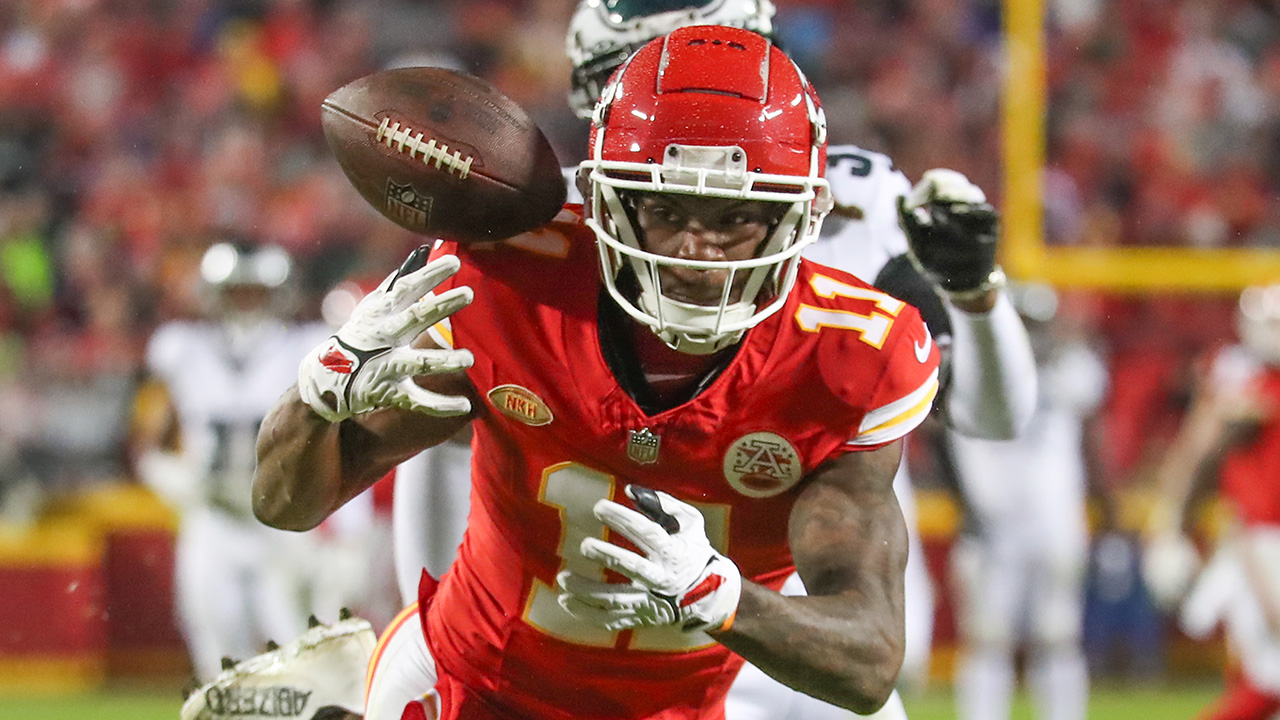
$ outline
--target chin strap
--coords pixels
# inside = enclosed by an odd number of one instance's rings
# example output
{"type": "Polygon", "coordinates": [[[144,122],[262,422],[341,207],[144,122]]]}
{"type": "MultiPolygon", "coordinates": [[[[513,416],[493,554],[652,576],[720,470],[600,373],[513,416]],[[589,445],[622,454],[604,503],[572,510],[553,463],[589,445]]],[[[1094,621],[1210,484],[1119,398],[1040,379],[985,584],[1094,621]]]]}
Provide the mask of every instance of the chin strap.
{"type": "MultiPolygon", "coordinates": [[[[741,302],[728,306],[721,315],[718,307],[704,306],[681,302],[664,297],[655,298],[656,292],[643,291],[639,302],[642,309],[670,324],[685,326],[696,326],[706,323],[715,323],[718,317],[721,325],[735,323],[750,317],[755,311],[755,305],[741,302]],[[656,310],[655,305],[661,305],[661,314],[656,310]]],[[[712,327],[708,328],[706,334],[693,333],[668,327],[663,329],[652,328],[655,334],[674,350],[695,355],[710,355],[733,345],[740,341],[745,333],[745,329],[727,333],[711,334],[712,327]]]]}

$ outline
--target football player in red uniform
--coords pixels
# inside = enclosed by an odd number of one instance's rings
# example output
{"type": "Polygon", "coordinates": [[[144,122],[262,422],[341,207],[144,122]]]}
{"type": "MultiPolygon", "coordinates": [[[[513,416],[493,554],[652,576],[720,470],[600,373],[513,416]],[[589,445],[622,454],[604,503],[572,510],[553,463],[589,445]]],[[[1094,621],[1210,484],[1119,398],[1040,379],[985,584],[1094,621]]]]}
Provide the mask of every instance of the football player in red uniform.
{"type": "Polygon", "coordinates": [[[473,424],[473,512],[457,561],[438,586],[426,581],[416,615],[405,615],[385,632],[371,666],[366,720],[408,718],[721,718],[726,690],[745,657],[790,686],[856,711],[873,711],[890,695],[903,656],[902,583],[907,534],[891,485],[905,435],[926,417],[938,386],[938,351],[915,309],[847,274],[800,260],[831,204],[825,169],[826,125],[817,97],[794,63],[760,35],[731,27],[686,27],[645,46],[620,70],[598,107],[583,179],[586,207],[568,206],[554,223],[497,247],[441,245],[412,255],[299,370],[299,387],[282,397],[262,427],[254,502],[259,519],[278,528],[309,529],[397,463],[473,424]],[[797,568],[811,595],[785,598],[776,589],[797,568]]]}
{"type": "Polygon", "coordinates": [[[1191,636],[1207,637],[1221,622],[1239,666],[1231,669],[1222,698],[1199,716],[1205,720],[1265,720],[1280,712],[1280,286],[1247,288],[1241,295],[1237,320],[1241,343],[1216,353],[1158,476],[1162,493],[1148,521],[1143,576],[1156,601],[1166,607],[1181,605],[1180,623],[1191,636]],[[1214,480],[1231,516],[1210,560],[1198,574],[1199,556],[1187,535],[1198,500],[1206,496],[1214,480]]]}

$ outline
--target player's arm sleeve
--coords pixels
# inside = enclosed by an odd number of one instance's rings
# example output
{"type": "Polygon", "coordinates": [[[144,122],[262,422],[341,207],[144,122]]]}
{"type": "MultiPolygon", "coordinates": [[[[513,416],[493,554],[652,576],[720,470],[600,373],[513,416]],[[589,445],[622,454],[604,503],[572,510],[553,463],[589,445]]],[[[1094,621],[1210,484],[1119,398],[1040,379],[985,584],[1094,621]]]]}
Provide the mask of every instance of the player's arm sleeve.
{"type": "Polygon", "coordinates": [[[869,405],[854,436],[847,443],[848,449],[865,449],[879,447],[903,437],[922,423],[928,415],[939,389],[939,351],[927,327],[913,311],[900,317],[898,322],[903,326],[885,349],[889,354],[885,361],[883,371],[869,405]]]}
{"type": "Polygon", "coordinates": [[[950,347],[944,370],[944,391],[938,400],[950,428],[966,436],[991,440],[1006,440],[1015,438],[1029,422],[1036,405],[1036,370],[1026,330],[1006,294],[1002,291],[995,307],[987,313],[966,313],[943,300],[909,260],[907,238],[898,221],[897,198],[910,192],[910,181],[897,170],[882,175],[874,206],[868,209],[868,220],[877,236],[893,256],[877,276],[875,286],[918,307],[934,335],[950,347]]]}
{"type": "Polygon", "coordinates": [[[992,440],[1009,440],[1017,437],[1030,421],[1037,402],[1037,380],[1035,362],[1027,332],[1006,292],[1001,291],[993,308],[989,312],[971,313],[944,302],[952,331],[949,388],[943,405],[948,424],[959,433],[971,437],[992,440]]]}

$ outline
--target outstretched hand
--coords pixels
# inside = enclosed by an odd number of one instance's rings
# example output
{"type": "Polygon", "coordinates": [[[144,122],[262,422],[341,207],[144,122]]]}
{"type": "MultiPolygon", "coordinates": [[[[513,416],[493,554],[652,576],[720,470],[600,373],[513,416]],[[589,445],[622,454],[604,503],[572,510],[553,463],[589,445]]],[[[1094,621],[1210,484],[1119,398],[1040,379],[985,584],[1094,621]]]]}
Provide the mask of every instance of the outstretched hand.
{"type": "Polygon", "coordinates": [[[424,331],[472,302],[473,290],[465,285],[435,295],[434,289],[458,271],[461,261],[455,256],[444,256],[428,263],[429,248],[423,246],[414,251],[399,268],[359,302],[348,321],[336,333],[306,356],[299,369],[299,391],[303,400],[322,417],[332,423],[379,408],[395,407],[440,416],[455,416],[470,413],[470,401],[465,397],[442,395],[422,388],[413,380],[414,376],[460,371],[471,366],[474,356],[467,350],[421,349],[410,345],[424,331]]]}
{"type": "Polygon", "coordinates": [[[899,219],[909,242],[910,257],[929,281],[948,293],[968,293],[987,289],[995,271],[999,213],[987,201],[983,191],[958,172],[944,169],[934,169],[926,172],[907,196],[898,198],[899,219]]]}

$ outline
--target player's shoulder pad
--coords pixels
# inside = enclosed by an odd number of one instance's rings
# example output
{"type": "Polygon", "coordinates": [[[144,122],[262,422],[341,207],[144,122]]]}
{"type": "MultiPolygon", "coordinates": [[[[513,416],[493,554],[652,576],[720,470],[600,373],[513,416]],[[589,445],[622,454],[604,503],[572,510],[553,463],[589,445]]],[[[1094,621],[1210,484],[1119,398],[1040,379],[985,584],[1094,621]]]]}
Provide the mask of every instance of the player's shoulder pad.
{"type": "Polygon", "coordinates": [[[838,270],[812,264],[797,284],[801,294],[795,315],[801,330],[818,333],[816,357],[823,382],[834,395],[864,411],[864,420],[851,444],[869,446],[896,440],[921,422],[930,410],[939,386],[940,352],[920,314],[912,305],[838,270]]]}
{"type": "Polygon", "coordinates": [[[799,300],[796,318],[802,330],[818,333],[822,340],[835,346],[857,348],[865,346],[875,351],[883,351],[901,324],[922,323],[918,311],[908,303],[860,279],[847,271],[805,260],[796,283],[796,290],[799,300]]]}
{"type": "Polygon", "coordinates": [[[896,169],[890,156],[853,145],[837,145],[828,147],[826,175],[837,201],[845,204],[863,202],[866,195],[874,191],[890,191],[894,196],[906,194],[910,189],[910,183],[902,172],[896,169]]]}
{"type": "MultiPolygon", "coordinates": [[[[445,255],[455,255],[462,261],[460,270],[437,287],[436,294],[465,285],[475,292],[475,301],[457,315],[461,318],[478,308],[500,301],[495,299],[495,284],[516,293],[522,303],[531,305],[552,304],[566,293],[566,277],[575,281],[585,278],[596,279],[600,271],[592,231],[585,225],[581,205],[565,205],[559,214],[544,226],[500,242],[480,243],[437,242],[431,253],[432,260],[445,255]]],[[[453,348],[453,317],[443,319],[427,332],[439,347],[453,348]]]]}
{"type": "Polygon", "coordinates": [[[146,368],[153,374],[165,378],[176,369],[191,352],[198,350],[203,328],[199,324],[187,321],[170,321],[162,324],[155,329],[148,341],[146,352],[146,368]]]}
{"type": "Polygon", "coordinates": [[[432,253],[432,258],[437,257],[443,250],[444,254],[459,254],[465,265],[469,259],[482,264],[526,263],[532,260],[566,260],[588,248],[594,252],[590,229],[584,224],[582,207],[578,204],[566,204],[552,220],[540,227],[500,241],[460,243],[452,242],[438,242],[432,253]]]}

